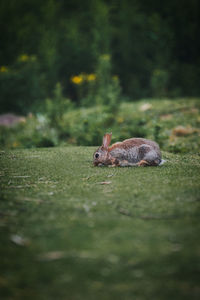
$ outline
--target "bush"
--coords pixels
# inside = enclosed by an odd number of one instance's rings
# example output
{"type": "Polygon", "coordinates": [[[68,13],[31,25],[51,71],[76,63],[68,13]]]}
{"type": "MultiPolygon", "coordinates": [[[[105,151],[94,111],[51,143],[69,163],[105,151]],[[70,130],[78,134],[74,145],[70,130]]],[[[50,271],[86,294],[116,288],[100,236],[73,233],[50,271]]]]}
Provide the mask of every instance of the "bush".
{"type": "Polygon", "coordinates": [[[25,122],[19,124],[15,127],[8,128],[0,127],[0,145],[7,148],[26,147],[41,147],[61,145],[71,145],[96,146],[101,144],[104,133],[112,131],[113,135],[112,143],[132,137],[142,137],[154,140],[159,143],[162,149],[177,153],[198,152],[200,144],[200,135],[199,124],[200,126],[199,112],[200,108],[198,99],[182,99],[174,101],[170,100],[164,100],[160,101],[156,100],[135,102],[136,103],[122,103],[118,105],[118,110],[116,111],[105,105],[100,105],[87,108],[77,108],[73,107],[70,101],[62,97],[60,84],[57,86],[54,98],[46,100],[47,109],[46,113],[28,116],[25,122]]]}
{"type": "Polygon", "coordinates": [[[111,126],[113,122],[113,116],[102,106],[96,106],[92,108],[83,108],[68,112],[65,113],[59,123],[60,127],[62,130],[62,134],[66,139],[67,143],[78,145],[96,145],[100,143],[105,130],[111,126]]]}
{"type": "Polygon", "coordinates": [[[35,116],[31,114],[26,118],[26,120],[13,127],[8,128],[0,126],[0,130],[1,140],[0,138],[1,147],[6,148],[22,148],[43,147],[50,147],[58,145],[58,136],[57,131],[49,126],[48,120],[45,115],[38,114],[35,116]]]}
{"type": "Polygon", "coordinates": [[[45,105],[43,109],[44,112],[49,121],[50,126],[51,126],[58,129],[59,131],[59,126],[60,120],[65,112],[72,109],[73,107],[73,105],[71,101],[63,96],[62,87],[60,83],[57,83],[53,93],[53,98],[49,98],[45,100],[45,105]]]}
{"type": "Polygon", "coordinates": [[[75,76],[71,78],[72,83],[76,86],[78,98],[81,106],[86,107],[97,105],[107,105],[108,109],[113,111],[118,109],[118,106],[120,102],[121,94],[121,90],[118,76],[112,76],[111,60],[109,54],[100,55],[95,73],[91,74],[82,74],[75,76]]]}
{"type": "Polygon", "coordinates": [[[39,64],[37,58],[34,56],[29,56],[26,54],[22,54],[12,66],[8,68],[4,66],[0,70],[0,82],[1,98],[0,102],[1,108],[1,112],[13,111],[23,113],[29,113],[30,109],[34,110],[34,108],[40,106],[40,102],[43,98],[45,94],[45,88],[44,79],[39,69],[39,64]]]}
{"type": "Polygon", "coordinates": [[[167,95],[168,79],[168,72],[164,70],[159,69],[155,69],[157,70],[154,70],[151,78],[151,82],[152,94],[154,97],[163,97],[167,95]]]}

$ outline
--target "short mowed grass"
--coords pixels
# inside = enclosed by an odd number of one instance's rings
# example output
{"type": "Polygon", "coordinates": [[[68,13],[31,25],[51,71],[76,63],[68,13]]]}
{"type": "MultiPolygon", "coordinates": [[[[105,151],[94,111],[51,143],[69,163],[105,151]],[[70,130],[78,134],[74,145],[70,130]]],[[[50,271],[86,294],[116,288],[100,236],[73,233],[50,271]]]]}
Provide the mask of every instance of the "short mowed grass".
{"type": "Polygon", "coordinates": [[[59,299],[63,300],[126,299],[200,299],[199,279],[200,275],[200,194],[200,156],[196,154],[177,155],[164,152],[163,156],[166,162],[163,166],[142,168],[100,168],[92,166],[92,157],[95,147],[64,147],[60,148],[0,151],[0,173],[1,189],[0,212],[0,299],[59,299]]]}

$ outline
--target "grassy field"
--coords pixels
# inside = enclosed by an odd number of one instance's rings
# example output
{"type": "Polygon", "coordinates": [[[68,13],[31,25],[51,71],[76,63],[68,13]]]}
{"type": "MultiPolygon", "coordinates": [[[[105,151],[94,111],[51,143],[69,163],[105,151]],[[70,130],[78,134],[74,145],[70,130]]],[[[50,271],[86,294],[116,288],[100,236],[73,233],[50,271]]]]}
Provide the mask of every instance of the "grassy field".
{"type": "Polygon", "coordinates": [[[177,155],[164,152],[163,156],[167,161],[163,166],[144,168],[94,168],[91,162],[94,147],[65,147],[60,148],[0,151],[0,164],[1,197],[0,206],[0,299],[53,299],[65,300],[122,299],[200,299],[199,278],[200,274],[200,211],[200,156],[195,154],[177,155]]]}

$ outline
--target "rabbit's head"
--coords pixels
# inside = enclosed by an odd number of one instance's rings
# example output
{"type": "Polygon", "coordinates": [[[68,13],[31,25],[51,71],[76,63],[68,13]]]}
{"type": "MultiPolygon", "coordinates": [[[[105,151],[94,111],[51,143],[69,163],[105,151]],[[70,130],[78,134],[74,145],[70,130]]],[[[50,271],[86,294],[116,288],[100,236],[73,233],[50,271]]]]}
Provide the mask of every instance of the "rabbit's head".
{"type": "Polygon", "coordinates": [[[112,164],[112,158],[108,151],[109,145],[111,141],[112,133],[106,133],[103,138],[103,141],[102,146],[99,147],[95,152],[93,158],[93,162],[94,166],[97,166],[108,165],[112,164]]]}

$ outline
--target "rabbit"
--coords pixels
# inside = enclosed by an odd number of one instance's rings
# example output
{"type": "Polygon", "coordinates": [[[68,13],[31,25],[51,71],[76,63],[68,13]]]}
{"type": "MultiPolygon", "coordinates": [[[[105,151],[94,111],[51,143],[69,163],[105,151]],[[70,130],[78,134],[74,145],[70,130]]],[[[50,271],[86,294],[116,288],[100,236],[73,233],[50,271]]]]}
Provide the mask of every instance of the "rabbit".
{"type": "Polygon", "coordinates": [[[161,153],[159,146],[156,142],[142,138],[133,138],[127,139],[122,142],[118,142],[110,146],[109,146],[111,141],[112,133],[106,133],[103,138],[103,142],[101,146],[96,150],[93,156],[93,162],[94,166],[113,166],[111,167],[119,166],[123,167],[130,166],[157,166],[160,164],[162,164],[161,153]]]}

